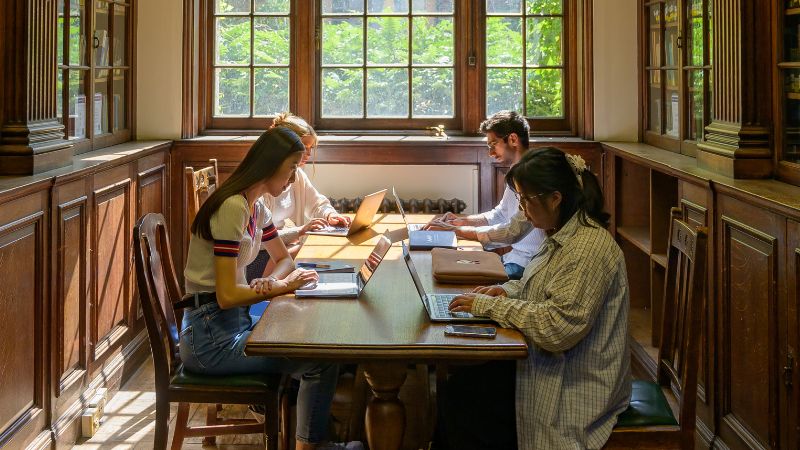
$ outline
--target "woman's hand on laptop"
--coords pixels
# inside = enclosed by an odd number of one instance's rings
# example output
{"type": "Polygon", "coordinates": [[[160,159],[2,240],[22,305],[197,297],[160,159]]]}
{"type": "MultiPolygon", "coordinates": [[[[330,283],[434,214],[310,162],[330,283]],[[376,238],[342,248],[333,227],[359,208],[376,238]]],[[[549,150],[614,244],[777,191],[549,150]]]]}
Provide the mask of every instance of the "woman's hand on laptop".
{"type": "Polygon", "coordinates": [[[337,213],[332,213],[327,216],[327,223],[331,226],[340,226],[349,227],[351,221],[350,217],[340,215],[337,213]]]}
{"type": "Polygon", "coordinates": [[[482,294],[490,296],[506,296],[507,292],[499,285],[494,285],[490,286],[482,286],[474,288],[472,292],[475,293],[482,294]]]}
{"type": "Polygon", "coordinates": [[[306,234],[310,231],[316,231],[324,228],[328,226],[328,222],[324,219],[320,218],[315,218],[308,222],[302,227],[300,231],[300,235],[302,236],[306,234]]]}
{"type": "Polygon", "coordinates": [[[305,285],[315,283],[319,280],[319,276],[316,271],[304,269],[296,269],[281,281],[285,282],[289,291],[293,291],[305,285]]]}

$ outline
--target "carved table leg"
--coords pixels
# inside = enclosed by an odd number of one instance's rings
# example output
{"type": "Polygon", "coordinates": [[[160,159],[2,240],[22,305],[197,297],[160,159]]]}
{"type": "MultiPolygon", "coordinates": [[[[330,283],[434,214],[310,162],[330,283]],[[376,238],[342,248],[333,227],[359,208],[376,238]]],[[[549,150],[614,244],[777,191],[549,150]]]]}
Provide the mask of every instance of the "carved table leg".
{"type": "Polygon", "coordinates": [[[367,407],[365,421],[367,439],[370,450],[397,450],[401,448],[405,427],[405,408],[397,396],[406,378],[406,364],[400,363],[392,364],[369,364],[364,367],[365,377],[374,395],[367,407]]]}

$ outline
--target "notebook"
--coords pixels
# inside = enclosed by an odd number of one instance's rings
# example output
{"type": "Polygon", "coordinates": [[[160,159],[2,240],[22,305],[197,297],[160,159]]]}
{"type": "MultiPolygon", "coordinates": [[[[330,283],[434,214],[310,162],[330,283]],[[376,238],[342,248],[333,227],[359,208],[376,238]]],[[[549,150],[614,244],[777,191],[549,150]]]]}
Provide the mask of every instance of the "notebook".
{"type": "Polygon", "coordinates": [[[403,207],[394,187],[392,187],[392,192],[395,199],[396,205],[407,227],[409,239],[409,245],[412,250],[430,250],[437,247],[454,249],[457,248],[457,237],[453,231],[420,230],[425,224],[409,224],[405,215],[403,207]]]}
{"type": "Polygon", "coordinates": [[[490,318],[476,317],[469,313],[459,312],[450,312],[448,309],[449,304],[457,294],[441,294],[427,293],[416,270],[405,243],[401,241],[403,249],[403,257],[424,307],[431,321],[436,322],[492,322],[490,318]]]}
{"type": "Polygon", "coordinates": [[[433,277],[436,281],[444,283],[471,284],[482,284],[508,281],[508,277],[503,264],[499,255],[493,252],[479,251],[463,251],[439,248],[434,248],[432,252],[432,271],[433,277]]]}
{"type": "Polygon", "coordinates": [[[361,293],[390,248],[392,243],[386,236],[382,234],[370,255],[357,272],[344,273],[336,272],[318,272],[319,278],[317,285],[312,289],[303,289],[295,291],[295,297],[300,298],[314,297],[319,298],[357,298],[361,293]]]}
{"type": "Polygon", "coordinates": [[[349,236],[358,232],[370,226],[376,213],[380,207],[387,190],[384,189],[379,191],[365,196],[359,207],[353,220],[349,227],[340,227],[328,226],[319,230],[314,231],[310,231],[306,234],[311,234],[337,236],[349,236]]]}

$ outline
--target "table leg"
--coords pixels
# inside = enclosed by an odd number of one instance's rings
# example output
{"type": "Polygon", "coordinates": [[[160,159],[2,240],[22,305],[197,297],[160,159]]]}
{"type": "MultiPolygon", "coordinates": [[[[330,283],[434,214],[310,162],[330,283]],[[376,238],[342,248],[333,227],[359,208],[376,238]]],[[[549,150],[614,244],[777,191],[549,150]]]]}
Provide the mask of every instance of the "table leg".
{"type": "Polygon", "coordinates": [[[401,448],[405,427],[405,409],[398,397],[399,392],[406,378],[407,371],[406,364],[395,363],[393,364],[369,364],[364,367],[365,377],[374,395],[367,407],[365,420],[366,434],[370,450],[397,450],[401,448]]]}

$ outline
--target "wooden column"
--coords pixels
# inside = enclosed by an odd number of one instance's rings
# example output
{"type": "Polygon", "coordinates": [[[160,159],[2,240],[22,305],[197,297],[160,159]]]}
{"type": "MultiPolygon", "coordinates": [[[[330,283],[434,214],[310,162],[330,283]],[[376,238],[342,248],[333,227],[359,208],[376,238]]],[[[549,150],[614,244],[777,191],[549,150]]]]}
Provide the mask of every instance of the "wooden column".
{"type": "Polygon", "coordinates": [[[57,70],[56,47],[56,0],[8,0],[3,2],[0,11],[0,79],[0,154],[0,175],[29,175],[72,164],[72,147],[64,138],[63,127],[56,118],[56,78],[57,70]]]}
{"type": "Polygon", "coordinates": [[[700,144],[697,159],[700,167],[735,178],[766,178],[771,176],[773,169],[771,139],[771,69],[770,16],[771,0],[712,0],[714,13],[712,42],[713,110],[713,120],[706,128],[706,140],[700,144]]]}

